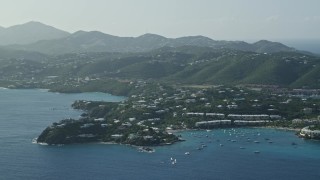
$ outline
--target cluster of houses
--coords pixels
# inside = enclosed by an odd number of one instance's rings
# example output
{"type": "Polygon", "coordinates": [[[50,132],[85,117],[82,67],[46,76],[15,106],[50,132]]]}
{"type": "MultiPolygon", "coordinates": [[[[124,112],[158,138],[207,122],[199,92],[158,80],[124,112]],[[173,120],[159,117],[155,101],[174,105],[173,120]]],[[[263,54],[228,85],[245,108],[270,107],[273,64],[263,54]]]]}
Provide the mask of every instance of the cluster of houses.
{"type": "MultiPolygon", "coordinates": [[[[246,98],[249,93],[241,89],[226,88],[222,87],[217,87],[215,91],[221,96],[219,97],[213,96],[204,89],[172,89],[168,91],[167,89],[160,85],[157,91],[139,94],[130,96],[131,102],[124,102],[130,104],[132,108],[143,112],[142,116],[134,120],[140,121],[136,124],[142,125],[148,122],[154,122],[161,121],[168,117],[168,114],[172,114],[172,118],[180,118],[184,121],[189,121],[189,119],[196,121],[194,125],[195,127],[220,126],[235,125],[239,126],[252,125],[264,125],[269,122],[283,119],[280,115],[274,114],[234,114],[220,113],[227,109],[230,113],[234,109],[242,108],[236,102],[248,101],[252,104],[256,104],[260,101],[256,99],[251,100],[246,98]],[[192,111],[194,107],[200,107],[208,112],[192,111]],[[217,112],[210,112],[210,110],[217,110],[217,112]],[[223,94],[230,94],[226,96],[223,94]]],[[[135,84],[133,81],[131,84],[135,84]]],[[[128,118],[132,119],[133,117],[128,118]]]]}
{"type": "Polygon", "coordinates": [[[280,120],[282,116],[278,115],[275,115],[257,114],[250,115],[246,114],[230,114],[226,116],[225,114],[221,113],[206,113],[190,112],[185,114],[187,115],[185,116],[204,116],[218,118],[222,118],[218,120],[203,121],[197,122],[196,121],[195,126],[200,128],[203,127],[211,127],[218,126],[235,125],[239,126],[250,125],[264,125],[269,122],[275,120],[280,120]],[[227,119],[224,118],[226,117],[227,119]]]}
{"type": "MultiPolygon", "coordinates": [[[[160,84],[153,84],[152,91],[148,90],[148,83],[144,81],[132,81],[129,85],[139,88],[145,89],[139,93],[131,95],[128,100],[120,103],[113,121],[108,121],[109,124],[101,124],[101,127],[119,125],[118,129],[125,129],[135,125],[141,126],[145,128],[156,128],[158,124],[161,124],[168,119],[173,124],[166,124],[167,127],[182,128],[209,128],[227,126],[261,126],[276,121],[286,119],[281,116],[276,114],[277,110],[272,112],[266,109],[269,107],[277,108],[276,106],[268,104],[265,108],[259,111],[255,110],[256,114],[244,113],[234,113],[237,112],[251,112],[245,110],[255,108],[251,105],[261,104],[263,102],[255,96],[249,94],[250,92],[240,88],[231,88],[220,86],[213,89],[205,89],[177,88],[167,87],[160,84]]],[[[95,121],[104,121],[109,118],[96,118],[95,121]]],[[[282,102],[284,98],[275,100],[271,103],[282,102]]],[[[90,127],[90,124],[84,126],[90,127]]]]}

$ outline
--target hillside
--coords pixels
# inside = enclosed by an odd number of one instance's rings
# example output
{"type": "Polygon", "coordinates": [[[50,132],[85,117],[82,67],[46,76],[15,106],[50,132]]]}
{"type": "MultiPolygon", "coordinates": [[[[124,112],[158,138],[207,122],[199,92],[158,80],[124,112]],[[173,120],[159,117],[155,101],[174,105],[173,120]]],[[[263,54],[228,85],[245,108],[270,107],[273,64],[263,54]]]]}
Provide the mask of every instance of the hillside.
{"type": "Polygon", "coordinates": [[[32,21],[27,23],[19,25],[12,26],[7,28],[0,28],[0,45],[22,44],[27,44],[34,43],[40,40],[50,40],[54,39],[63,38],[69,35],[69,33],[55,28],[41,23],[39,22],[34,22],[32,21]]]}
{"type": "MultiPolygon", "coordinates": [[[[90,53],[68,54],[57,56],[49,56],[41,63],[31,60],[8,60],[0,65],[0,72],[2,72],[2,77],[14,80],[18,79],[30,82],[30,77],[38,84],[48,80],[42,81],[47,77],[59,77],[59,83],[77,86],[78,88],[79,79],[116,79],[120,81],[149,80],[177,84],[197,84],[201,85],[206,84],[216,85],[221,84],[231,85],[248,84],[274,85],[299,88],[305,87],[312,88],[320,88],[320,75],[319,77],[320,58],[315,56],[311,56],[296,52],[282,52],[270,54],[241,51],[224,49],[218,50],[206,47],[183,46],[178,48],[168,47],[161,48],[149,52],[137,53],[90,53]]],[[[90,89],[87,83],[86,88],[90,89]]],[[[93,86],[97,87],[96,82],[93,86]]]]}
{"type": "Polygon", "coordinates": [[[286,46],[282,44],[268,41],[261,41],[251,44],[241,41],[216,41],[204,36],[191,36],[176,38],[168,38],[154,34],[146,34],[136,37],[120,37],[106,34],[96,31],[87,32],[83,31],[78,31],[66,37],[52,40],[44,40],[25,45],[12,45],[7,47],[9,48],[19,50],[23,50],[34,51],[52,55],[57,54],[91,52],[146,52],[160,48],[165,47],[195,46],[202,47],[208,47],[216,49],[231,49],[245,51],[249,51],[261,53],[271,53],[283,51],[293,52],[295,49],[286,46]]]}
{"type": "Polygon", "coordinates": [[[0,44],[18,43],[0,47],[0,73],[6,81],[22,80],[21,85],[26,81],[30,84],[35,83],[29,79],[38,80],[37,85],[47,81],[45,77],[59,77],[60,81],[68,79],[78,80],[86,77],[96,79],[116,79],[122,81],[127,81],[139,79],[172,83],[191,84],[259,84],[276,85],[290,87],[299,87],[320,88],[320,58],[307,53],[296,50],[280,43],[263,40],[251,44],[241,41],[218,41],[202,36],[191,36],[176,38],[168,38],[154,34],[146,34],[136,37],[120,37],[107,34],[97,31],[79,31],[71,34],[37,22],[30,22],[25,24],[0,29],[0,38],[5,35],[0,44]]]}
{"type": "Polygon", "coordinates": [[[42,54],[38,52],[25,51],[21,50],[13,50],[4,48],[0,48],[0,60],[11,59],[27,59],[37,61],[41,61],[47,58],[47,55],[42,54]]]}

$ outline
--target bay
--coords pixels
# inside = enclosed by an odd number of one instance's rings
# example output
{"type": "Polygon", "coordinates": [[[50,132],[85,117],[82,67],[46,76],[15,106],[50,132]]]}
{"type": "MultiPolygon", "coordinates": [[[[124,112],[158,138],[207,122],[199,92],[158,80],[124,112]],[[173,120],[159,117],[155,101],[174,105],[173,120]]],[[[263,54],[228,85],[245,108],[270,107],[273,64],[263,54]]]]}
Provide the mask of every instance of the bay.
{"type": "Polygon", "coordinates": [[[123,145],[97,144],[81,144],[61,146],[44,146],[32,143],[32,139],[38,136],[45,127],[64,118],[78,118],[82,112],[75,110],[70,107],[73,101],[81,99],[87,100],[121,101],[126,98],[100,93],[68,94],[50,93],[45,90],[18,90],[0,89],[0,179],[117,179],[291,179],[320,179],[319,165],[320,159],[320,142],[300,139],[293,132],[280,130],[260,128],[217,129],[210,131],[191,131],[177,132],[187,141],[168,146],[155,147],[156,153],[141,153],[134,147],[123,145]],[[176,159],[176,163],[172,164],[171,158],[176,159]],[[189,151],[189,155],[184,154],[189,151]]]}

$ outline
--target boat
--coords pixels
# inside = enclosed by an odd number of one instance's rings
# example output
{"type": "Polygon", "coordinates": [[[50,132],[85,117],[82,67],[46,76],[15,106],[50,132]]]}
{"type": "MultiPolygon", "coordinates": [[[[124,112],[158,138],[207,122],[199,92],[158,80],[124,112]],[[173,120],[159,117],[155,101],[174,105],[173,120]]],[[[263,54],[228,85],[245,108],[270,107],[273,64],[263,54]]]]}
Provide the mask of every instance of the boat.
{"type": "Polygon", "coordinates": [[[258,141],[254,141],[254,143],[261,143],[258,141]]]}
{"type": "Polygon", "coordinates": [[[244,147],[240,147],[240,149],[246,149],[244,147]]]}
{"type": "Polygon", "coordinates": [[[202,145],[201,147],[203,148],[208,146],[207,145],[203,144],[202,145]]]}
{"type": "Polygon", "coordinates": [[[190,152],[185,152],[185,155],[190,155],[190,152]]]}
{"type": "Polygon", "coordinates": [[[172,156],[171,158],[171,164],[173,165],[177,163],[177,160],[175,159],[173,160],[172,156]]]}
{"type": "Polygon", "coordinates": [[[261,152],[259,151],[254,151],[255,154],[259,154],[261,152]]]}

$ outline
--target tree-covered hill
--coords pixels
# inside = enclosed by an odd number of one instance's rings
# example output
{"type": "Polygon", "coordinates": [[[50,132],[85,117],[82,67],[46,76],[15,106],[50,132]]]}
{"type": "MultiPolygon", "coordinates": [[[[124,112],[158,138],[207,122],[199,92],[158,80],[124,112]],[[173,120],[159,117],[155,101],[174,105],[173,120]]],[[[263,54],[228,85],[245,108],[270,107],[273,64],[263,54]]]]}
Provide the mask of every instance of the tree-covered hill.
{"type": "Polygon", "coordinates": [[[56,56],[48,56],[41,61],[23,59],[15,60],[8,59],[0,63],[0,72],[3,78],[14,80],[18,77],[22,79],[27,78],[27,80],[38,81],[49,76],[53,76],[57,77],[61,80],[71,79],[78,81],[85,78],[90,80],[95,79],[115,79],[129,81],[138,79],[159,81],[172,83],[191,84],[253,84],[276,85],[288,87],[299,87],[320,88],[319,77],[320,58],[315,56],[307,55],[297,52],[282,52],[270,54],[266,53],[260,53],[223,49],[218,50],[206,47],[183,46],[178,48],[169,47],[165,47],[147,52],[133,53],[82,53],[68,54],[56,56]]]}
{"type": "Polygon", "coordinates": [[[272,42],[264,40],[252,44],[242,41],[218,41],[202,36],[191,36],[175,38],[168,38],[154,34],[146,34],[136,37],[120,37],[107,34],[97,31],[86,32],[84,31],[79,31],[65,37],[57,39],[43,40],[29,44],[19,45],[11,45],[6,47],[8,48],[18,50],[34,51],[52,55],[71,53],[96,52],[146,52],[165,47],[173,47],[175,48],[183,46],[187,46],[208,47],[216,49],[229,49],[262,53],[271,53],[283,51],[292,52],[296,50],[280,43],[272,42]]]}

